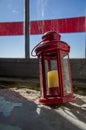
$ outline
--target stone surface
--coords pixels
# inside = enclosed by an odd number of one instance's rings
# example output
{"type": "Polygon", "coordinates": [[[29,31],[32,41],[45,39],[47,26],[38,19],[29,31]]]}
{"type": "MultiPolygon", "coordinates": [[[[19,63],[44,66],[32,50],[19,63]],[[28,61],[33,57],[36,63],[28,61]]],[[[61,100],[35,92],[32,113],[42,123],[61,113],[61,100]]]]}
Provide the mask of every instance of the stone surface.
{"type": "Polygon", "coordinates": [[[51,106],[47,106],[39,104],[38,100],[39,94],[40,96],[39,91],[37,91],[25,88],[19,88],[21,89],[16,88],[13,88],[9,89],[0,89],[0,104],[3,104],[1,105],[0,106],[0,130],[64,130],[62,129],[66,130],[70,129],[71,130],[86,130],[86,106],[85,108],[86,100],[86,96],[84,96],[76,95],[76,102],[74,102],[58,105],[51,106]],[[1,107],[6,108],[4,112],[1,107]],[[5,114],[8,113],[8,109],[9,110],[9,114],[5,114]]]}

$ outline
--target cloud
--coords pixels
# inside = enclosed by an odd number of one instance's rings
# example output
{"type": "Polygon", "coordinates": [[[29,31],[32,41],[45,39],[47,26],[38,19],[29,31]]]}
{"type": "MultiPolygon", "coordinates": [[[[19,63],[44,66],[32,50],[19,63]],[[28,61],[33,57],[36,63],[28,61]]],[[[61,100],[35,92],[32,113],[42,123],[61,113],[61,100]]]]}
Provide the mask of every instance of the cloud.
{"type": "Polygon", "coordinates": [[[12,13],[14,13],[18,14],[20,12],[18,10],[14,10],[13,8],[12,13]]]}

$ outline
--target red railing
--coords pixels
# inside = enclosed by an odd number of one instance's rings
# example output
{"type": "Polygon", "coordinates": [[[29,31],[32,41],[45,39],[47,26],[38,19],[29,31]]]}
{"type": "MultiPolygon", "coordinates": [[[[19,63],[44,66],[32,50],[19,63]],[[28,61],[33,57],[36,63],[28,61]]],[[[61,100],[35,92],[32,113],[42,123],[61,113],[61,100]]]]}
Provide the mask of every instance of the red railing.
{"type": "MultiPolygon", "coordinates": [[[[30,24],[30,34],[41,34],[43,33],[51,30],[56,31],[59,33],[69,33],[82,32],[86,32],[86,17],[84,16],[82,17],[75,17],[71,18],[57,19],[47,20],[31,21],[30,24]]],[[[0,22],[0,34],[1,36],[12,35],[23,35],[24,33],[24,31],[23,22],[0,22]]]]}

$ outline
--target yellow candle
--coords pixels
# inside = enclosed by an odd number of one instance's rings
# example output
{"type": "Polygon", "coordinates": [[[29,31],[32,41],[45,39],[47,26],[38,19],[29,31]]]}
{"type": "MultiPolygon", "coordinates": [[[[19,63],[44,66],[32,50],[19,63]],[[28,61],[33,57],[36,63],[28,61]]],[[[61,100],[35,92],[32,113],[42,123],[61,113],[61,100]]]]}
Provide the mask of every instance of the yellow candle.
{"type": "Polygon", "coordinates": [[[58,72],[57,70],[51,70],[53,71],[49,71],[47,74],[48,80],[48,88],[57,87],[59,87],[58,72]]]}

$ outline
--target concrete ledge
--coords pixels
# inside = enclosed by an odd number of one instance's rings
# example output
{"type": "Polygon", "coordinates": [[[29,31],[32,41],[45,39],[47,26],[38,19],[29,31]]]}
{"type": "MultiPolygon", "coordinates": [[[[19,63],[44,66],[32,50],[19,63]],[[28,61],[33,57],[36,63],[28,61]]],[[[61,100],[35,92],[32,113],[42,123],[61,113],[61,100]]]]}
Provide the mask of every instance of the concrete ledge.
{"type": "MultiPolygon", "coordinates": [[[[0,77],[3,78],[13,78],[28,79],[38,79],[38,66],[37,59],[28,59],[30,60],[22,59],[0,59],[0,77]]],[[[70,61],[71,65],[72,77],[73,81],[77,81],[86,83],[86,59],[71,59],[70,61]]]]}
{"type": "Polygon", "coordinates": [[[30,79],[38,78],[38,69],[37,60],[35,59],[25,60],[27,59],[0,59],[0,77],[4,77],[19,78],[32,78],[30,79]]]}

